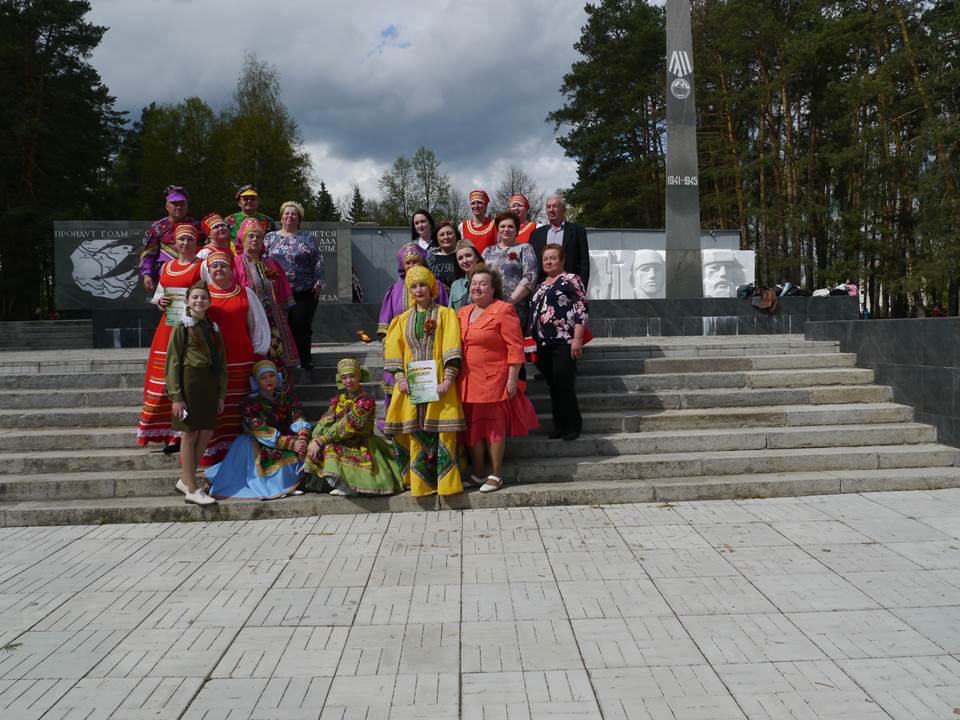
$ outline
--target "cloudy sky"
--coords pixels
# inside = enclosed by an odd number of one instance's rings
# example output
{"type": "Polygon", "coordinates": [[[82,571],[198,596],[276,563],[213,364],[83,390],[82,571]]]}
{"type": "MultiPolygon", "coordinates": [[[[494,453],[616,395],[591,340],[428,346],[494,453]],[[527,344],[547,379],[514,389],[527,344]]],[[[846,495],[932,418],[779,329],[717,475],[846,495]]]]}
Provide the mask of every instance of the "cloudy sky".
{"type": "Polygon", "coordinates": [[[544,117],[563,103],[558,86],[578,55],[573,48],[586,18],[583,0],[351,0],[281,0],[272,3],[243,0],[92,0],[91,21],[110,28],[91,60],[122,109],[138,117],[141,108],[153,100],[173,103],[197,94],[217,110],[229,103],[244,52],[253,52],[279,69],[285,103],[300,126],[317,175],[337,197],[357,181],[365,194],[377,195],[377,179],[399,154],[410,156],[421,144],[434,149],[456,188],[493,187],[506,167],[513,163],[525,169],[544,191],[571,185],[576,176],[575,164],[556,143],[554,130],[544,117]]]}

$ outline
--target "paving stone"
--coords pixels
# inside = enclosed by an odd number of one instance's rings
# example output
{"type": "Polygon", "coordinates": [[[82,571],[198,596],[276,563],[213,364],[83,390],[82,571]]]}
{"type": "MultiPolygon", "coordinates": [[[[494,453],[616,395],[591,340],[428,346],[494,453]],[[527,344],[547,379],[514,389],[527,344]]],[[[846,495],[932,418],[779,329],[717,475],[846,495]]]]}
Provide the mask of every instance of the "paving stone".
{"type": "Polygon", "coordinates": [[[413,590],[413,586],[399,587],[384,587],[371,585],[364,589],[354,622],[357,625],[401,625],[405,624],[409,615],[413,590]]]}
{"type": "Polygon", "coordinates": [[[704,537],[689,525],[663,525],[661,526],[642,526],[621,528],[621,534],[630,548],[635,551],[643,551],[667,549],[690,549],[707,548],[711,546],[704,537]]]}
{"type": "Polygon", "coordinates": [[[217,627],[230,626],[242,626],[261,600],[266,591],[262,588],[214,591],[192,591],[178,590],[169,594],[143,622],[141,626],[145,628],[185,628],[192,625],[217,627]]]}
{"type": "Polygon", "coordinates": [[[119,630],[85,630],[81,631],[27,632],[19,636],[14,644],[0,653],[0,679],[48,679],[52,678],[81,679],[117,645],[121,642],[127,633],[119,630]]]}
{"type": "Polygon", "coordinates": [[[872,693],[876,701],[889,717],[899,720],[937,720],[957,715],[956,711],[960,706],[960,683],[952,687],[912,689],[877,690],[872,693]]]}
{"type": "Polygon", "coordinates": [[[824,655],[815,644],[781,614],[754,614],[750,615],[730,615],[690,616],[682,618],[682,623],[707,659],[715,665],[739,664],[823,659],[824,655]]]}
{"type": "Polygon", "coordinates": [[[704,665],[596,670],[591,671],[590,678],[605,720],[654,720],[678,718],[701,718],[713,720],[743,720],[743,715],[712,669],[704,665]]]}
{"type": "Polygon", "coordinates": [[[91,670],[88,677],[207,677],[240,630],[236,628],[190,628],[186,630],[139,630],[128,635],[91,670]]]}
{"type": "Polygon", "coordinates": [[[855,610],[877,608],[877,603],[844,579],[832,573],[811,573],[799,575],[767,575],[751,577],[751,582],[762,593],[782,612],[794,612],[832,610],[855,610]]]}
{"type": "Polygon", "coordinates": [[[844,520],[854,518],[902,518],[902,514],[873,499],[888,493],[872,493],[867,495],[854,494],[834,495],[819,495],[800,498],[802,501],[835,520],[844,520]]]}
{"type": "Polygon", "coordinates": [[[510,583],[540,582],[553,581],[555,576],[550,557],[544,552],[510,552],[503,555],[506,572],[506,581],[510,583]]]}
{"type": "Polygon", "coordinates": [[[47,615],[32,628],[38,631],[105,630],[130,630],[137,626],[165,601],[167,592],[146,592],[128,591],[119,593],[98,592],[94,593],[78,592],[66,602],[47,615]]]}
{"type": "Polygon", "coordinates": [[[461,589],[462,597],[461,616],[462,622],[482,622],[513,621],[515,617],[509,584],[505,583],[464,584],[461,589]]]}
{"type": "Polygon", "coordinates": [[[220,679],[214,678],[205,683],[183,716],[183,720],[249,720],[258,700],[269,682],[267,679],[220,679]]]}
{"type": "Polygon", "coordinates": [[[434,623],[432,624],[408,624],[404,632],[400,664],[405,673],[419,674],[459,673],[461,636],[459,623],[434,623]]]}
{"type": "Polygon", "coordinates": [[[609,551],[602,553],[582,552],[550,555],[550,563],[557,581],[595,580],[639,579],[648,577],[634,553],[629,551],[609,551]]]}
{"type": "Polygon", "coordinates": [[[940,531],[954,539],[960,539],[960,516],[935,516],[929,517],[925,516],[916,518],[916,519],[928,526],[940,531]]]}
{"type": "Polygon", "coordinates": [[[533,511],[540,529],[574,529],[592,527],[612,527],[611,520],[600,507],[588,506],[577,506],[559,507],[542,507],[534,508],[533,511]]]}
{"type": "Polygon", "coordinates": [[[88,678],[81,680],[48,711],[45,717],[61,720],[80,718],[92,720],[107,720],[114,717],[135,720],[154,718],[158,720],[177,720],[187,708],[203,681],[198,678],[88,678]]]}
{"type": "Polygon", "coordinates": [[[436,673],[405,673],[397,676],[390,711],[390,720],[457,720],[459,713],[460,696],[459,675],[451,672],[440,672],[436,673]]]}
{"type": "Polygon", "coordinates": [[[917,520],[909,518],[889,518],[885,519],[871,518],[856,518],[846,521],[847,525],[868,537],[872,541],[884,543],[896,543],[950,540],[950,536],[935,529],[917,520]]]}
{"type": "Polygon", "coordinates": [[[557,582],[512,583],[509,585],[515,620],[536,620],[542,618],[562,617],[565,613],[564,603],[557,582]]]}
{"type": "Polygon", "coordinates": [[[671,608],[666,602],[653,582],[645,579],[632,579],[628,580],[611,580],[562,582],[558,584],[567,616],[572,619],[597,619],[622,617],[663,616],[671,613],[671,608]]]}
{"type": "Polygon", "coordinates": [[[562,670],[583,668],[583,663],[569,621],[563,620],[516,621],[516,626],[523,670],[562,670]]]}
{"type": "MultiPolygon", "coordinates": [[[[300,559],[294,559],[286,562],[282,567],[272,587],[276,589],[315,588],[323,585],[323,578],[330,565],[332,560],[300,559]]],[[[361,582],[356,586],[363,586],[361,582]]]]}
{"type": "Polygon", "coordinates": [[[603,510],[611,522],[618,528],[630,526],[668,525],[683,524],[684,520],[678,514],[672,505],[661,503],[644,503],[642,504],[612,505],[601,506],[603,510]]]}
{"type": "Polygon", "coordinates": [[[948,655],[922,657],[842,660],[837,663],[858,684],[870,692],[889,689],[909,689],[943,687],[955,687],[960,676],[960,661],[948,655]]]}
{"type": "Polygon", "coordinates": [[[673,510],[688,523],[703,524],[744,523],[756,522],[756,516],[733,500],[718,500],[716,501],[684,502],[674,503],[673,510]]]}
{"type": "Polygon", "coordinates": [[[317,588],[270,589],[266,591],[265,595],[246,622],[246,626],[295,626],[299,625],[314,626],[319,625],[340,626],[352,624],[360,604],[363,591],[358,587],[323,587],[317,588]]]}
{"type": "Polygon", "coordinates": [[[347,640],[349,629],[342,627],[332,627],[328,626],[310,627],[295,627],[272,672],[272,677],[308,678],[318,676],[333,676],[336,671],[347,640]]]}
{"type": "Polygon", "coordinates": [[[738,570],[728,562],[730,555],[725,556],[710,547],[647,550],[636,550],[635,554],[641,565],[648,575],[653,578],[704,577],[713,577],[739,574],[738,570]]]}
{"type": "Polygon", "coordinates": [[[603,653],[609,649],[608,657],[616,657],[616,653],[621,651],[643,660],[637,664],[645,666],[662,665],[695,665],[704,663],[703,656],[675,616],[638,618],[594,620],[572,620],[578,642],[583,650],[584,660],[596,667],[603,667],[603,653]]]}
{"type": "Polygon", "coordinates": [[[842,522],[834,520],[827,521],[785,522],[771,523],[772,527],[790,540],[800,545],[813,544],[824,544],[867,543],[872,539],[853,529],[848,522],[842,522]]]}
{"type": "Polygon", "coordinates": [[[202,564],[177,588],[183,590],[235,590],[247,588],[264,589],[270,588],[284,569],[284,563],[268,560],[245,560],[247,561],[207,562],[202,564]]]}
{"type": "Polygon", "coordinates": [[[725,560],[750,579],[766,575],[788,575],[821,574],[828,573],[829,569],[803,549],[793,546],[774,546],[770,547],[740,547],[724,553],[725,560]]]}
{"type": "Polygon", "coordinates": [[[523,673],[519,671],[506,671],[508,672],[466,673],[462,676],[462,720],[531,720],[531,716],[523,673]]]}
{"type": "Polygon", "coordinates": [[[40,679],[0,680],[0,713],[5,718],[20,720],[39,720],[75,683],[74,679],[40,679]]]}
{"type": "Polygon", "coordinates": [[[337,556],[330,561],[321,581],[321,585],[330,587],[361,586],[365,585],[371,573],[374,561],[374,557],[362,557],[354,558],[347,556],[337,556]]]}
{"type": "Polygon", "coordinates": [[[926,570],[947,569],[960,569],[960,541],[951,539],[943,541],[911,542],[903,542],[891,543],[886,546],[890,551],[902,556],[917,566],[926,570]]]}
{"type": "Polygon", "coordinates": [[[333,678],[328,676],[305,676],[303,677],[274,677],[267,682],[249,716],[253,720],[316,720],[320,708],[322,708],[332,682],[333,678]]]}
{"type": "Polygon", "coordinates": [[[714,548],[745,547],[762,547],[784,545],[789,545],[793,542],[782,535],[765,523],[755,522],[745,523],[698,524],[692,527],[714,548]]]}
{"type": "Polygon", "coordinates": [[[413,587],[408,623],[448,623],[461,621],[461,588],[459,584],[417,585],[413,587]]]}
{"type": "Polygon", "coordinates": [[[58,593],[69,593],[82,591],[110,570],[110,566],[97,561],[85,563],[64,563],[49,561],[36,565],[14,565],[5,570],[0,567],[0,594],[26,594],[39,592],[58,593]]]}
{"type": "Polygon", "coordinates": [[[6,593],[0,595],[0,626],[5,630],[27,630],[33,627],[45,617],[56,610],[71,599],[75,593],[65,592],[41,592],[22,594],[6,593]]]}
{"type": "Polygon", "coordinates": [[[342,657],[337,668],[337,675],[396,675],[398,672],[405,625],[391,625],[389,626],[355,626],[350,629],[342,657]]]}
{"type": "Polygon", "coordinates": [[[960,607],[951,607],[895,608],[891,612],[929,640],[949,653],[960,654],[960,607]]]}
{"type": "Polygon", "coordinates": [[[294,632],[296,628],[260,627],[250,627],[241,629],[211,674],[214,678],[270,678],[294,632]]]}
{"type": "Polygon", "coordinates": [[[170,592],[181,588],[191,589],[185,586],[204,566],[202,561],[175,560],[162,560],[155,564],[150,562],[132,561],[128,560],[115,566],[90,584],[85,590],[91,592],[107,592],[114,593],[132,591],[170,592]]]}
{"type": "Polygon", "coordinates": [[[893,511],[902,516],[915,518],[922,517],[949,516],[956,514],[956,506],[943,500],[942,496],[934,492],[912,491],[893,491],[887,492],[865,494],[864,497],[893,511]]]}
{"type": "Polygon", "coordinates": [[[932,571],[920,570],[905,571],[849,573],[845,576],[850,582],[883,606],[891,608],[960,605],[960,588],[945,581],[932,571]]]}
{"type": "Polygon", "coordinates": [[[745,499],[735,501],[738,505],[748,511],[758,520],[769,523],[784,522],[804,522],[829,520],[831,517],[799,498],[782,498],[745,499]]]}
{"type": "Polygon", "coordinates": [[[391,702],[398,678],[393,675],[345,676],[339,675],[333,678],[319,720],[388,720],[391,702]]]}
{"type": "Polygon", "coordinates": [[[787,618],[808,637],[831,659],[878,658],[919,655],[942,655],[943,650],[891,613],[884,610],[864,610],[858,611],[821,612],[788,614],[787,618]]]}
{"type": "Polygon", "coordinates": [[[773,612],[776,608],[747,579],[735,576],[716,576],[718,577],[660,578],[655,580],[656,585],[667,601],[678,615],[746,613],[762,613],[773,612]]]}
{"type": "Polygon", "coordinates": [[[918,569],[919,566],[887,547],[876,543],[868,544],[820,545],[805,545],[804,550],[829,569],[842,575],[854,572],[913,570],[918,569]]]}
{"type": "Polygon", "coordinates": [[[469,673],[499,673],[522,670],[518,632],[515,622],[487,621],[489,622],[462,622],[461,627],[461,670],[465,675],[469,673]]]}
{"type": "Polygon", "coordinates": [[[601,720],[602,716],[587,673],[582,670],[557,670],[542,672],[524,672],[524,680],[530,712],[531,720],[551,720],[555,718],[575,718],[579,720],[601,720]]]}

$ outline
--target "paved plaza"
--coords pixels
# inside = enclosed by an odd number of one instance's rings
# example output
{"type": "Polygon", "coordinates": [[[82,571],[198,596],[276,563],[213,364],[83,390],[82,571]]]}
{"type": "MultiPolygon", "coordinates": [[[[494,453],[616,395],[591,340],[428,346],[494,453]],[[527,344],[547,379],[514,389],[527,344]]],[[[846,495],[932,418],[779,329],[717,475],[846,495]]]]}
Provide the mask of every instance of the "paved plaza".
{"type": "Polygon", "coordinates": [[[960,489],[760,500],[331,516],[282,520],[0,529],[0,719],[327,719],[612,720],[854,719],[945,720],[960,714],[960,489]]]}

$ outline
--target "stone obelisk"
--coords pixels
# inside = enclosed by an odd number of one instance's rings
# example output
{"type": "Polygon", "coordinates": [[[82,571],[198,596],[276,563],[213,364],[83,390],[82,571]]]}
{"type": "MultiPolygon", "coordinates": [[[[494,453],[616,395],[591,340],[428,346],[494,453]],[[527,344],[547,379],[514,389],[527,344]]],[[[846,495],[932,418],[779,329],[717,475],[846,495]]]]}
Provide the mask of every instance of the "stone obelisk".
{"type": "Polygon", "coordinates": [[[667,142],[666,165],[667,175],[666,198],[666,298],[699,298],[703,296],[702,280],[696,127],[696,116],[690,4],[689,0],[666,0],[666,96],[667,142]]]}

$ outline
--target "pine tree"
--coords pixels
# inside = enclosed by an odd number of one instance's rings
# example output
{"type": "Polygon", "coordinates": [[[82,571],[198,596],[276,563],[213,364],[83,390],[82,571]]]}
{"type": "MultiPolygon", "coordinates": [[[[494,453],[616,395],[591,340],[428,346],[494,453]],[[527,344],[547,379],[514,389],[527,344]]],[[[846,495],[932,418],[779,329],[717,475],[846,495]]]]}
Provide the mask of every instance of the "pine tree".
{"type": "Polygon", "coordinates": [[[81,0],[7,0],[0,3],[0,68],[0,93],[4,99],[0,109],[0,221],[0,318],[29,318],[35,307],[51,308],[53,300],[53,219],[88,218],[103,206],[111,158],[119,141],[122,115],[114,110],[114,100],[88,61],[107,29],[85,21],[91,3],[81,0]]]}
{"type": "Polygon", "coordinates": [[[314,200],[316,220],[320,221],[337,222],[342,221],[333,198],[327,189],[324,181],[320,181],[320,188],[316,195],[314,200]]]}
{"type": "Polygon", "coordinates": [[[365,201],[361,193],[359,186],[355,184],[353,187],[353,194],[349,212],[349,221],[354,224],[367,221],[368,219],[365,207],[365,201]]]}

